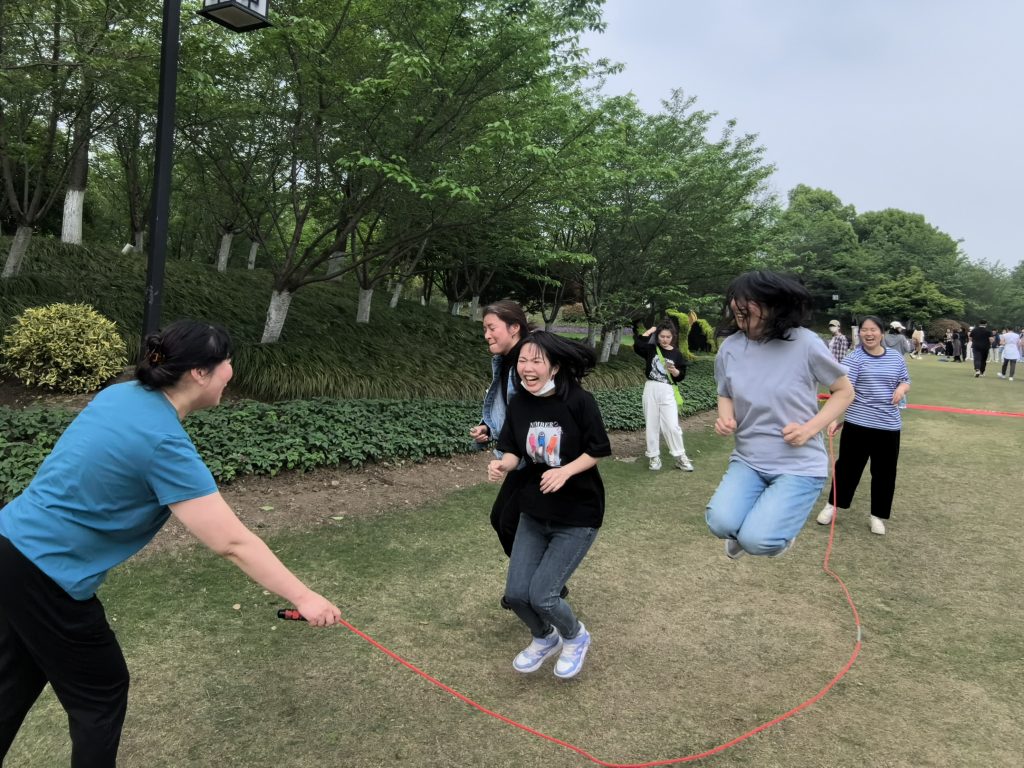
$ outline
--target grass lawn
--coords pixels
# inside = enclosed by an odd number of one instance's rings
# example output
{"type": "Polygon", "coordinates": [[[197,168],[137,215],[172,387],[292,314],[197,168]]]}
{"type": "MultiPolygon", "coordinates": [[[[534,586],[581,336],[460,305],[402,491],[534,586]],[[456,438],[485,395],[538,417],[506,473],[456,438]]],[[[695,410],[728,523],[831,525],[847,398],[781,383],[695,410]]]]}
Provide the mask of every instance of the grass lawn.
{"type": "MultiPolygon", "coordinates": [[[[726,466],[730,443],[707,431],[685,437],[698,471],[649,473],[645,461],[603,461],[609,500],[606,525],[571,585],[571,600],[595,637],[585,670],[576,681],[558,682],[547,667],[530,677],[513,673],[510,660],[529,639],[518,619],[497,607],[506,565],[486,519],[495,488],[485,484],[456,491],[439,504],[377,517],[339,520],[332,535],[288,535],[270,542],[290,566],[341,605],[347,619],[420,667],[490,708],[577,745],[606,761],[626,763],[671,759],[714,747],[790,709],[818,691],[844,665],[855,643],[853,621],[837,585],[820,570],[829,531],[811,521],[785,558],[728,560],[703,523],[703,508],[726,466]]],[[[864,626],[864,649],[851,671],[823,700],[793,718],[703,762],[723,766],[1018,766],[1024,753],[1024,638],[1020,589],[1024,576],[1018,539],[1006,522],[1019,520],[1024,489],[1024,420],[908,410],[896,501],[888,536],[868,532],[866,478],[851,511],[838,519],[832,565],[852,591],[864,626]]],[[[567,768],[591,764],[583,758],[482,715],[423,681],[344,629],[317,631],[273,618],[278,602],[218,557],[199,548],[139,560],[117,570],[100,593],[125,648],[133,683],[120,766],[264,766],[477,766],[567,768]]],[[[930,359],[908,361],[915,382],[910,402],[1024,412],[1024,381],[974,380],[967,366],[930,359]]],[[[48,690],[22,729],[6,765],[28,768],[67,765],[69,750],[64,714],[48,690]]]]}

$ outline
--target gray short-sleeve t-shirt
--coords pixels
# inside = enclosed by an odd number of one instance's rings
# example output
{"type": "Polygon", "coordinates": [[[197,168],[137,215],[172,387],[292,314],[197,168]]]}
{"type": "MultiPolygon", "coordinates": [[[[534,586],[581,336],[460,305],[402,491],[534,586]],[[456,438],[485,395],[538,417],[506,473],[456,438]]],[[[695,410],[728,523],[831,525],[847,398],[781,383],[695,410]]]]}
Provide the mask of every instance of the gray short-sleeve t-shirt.
{"type": "Polygon", "coordinates": [[[740,331],[724,340],[716,356],[715,371],[718,395],[732,399],[737,423],[735,448],[731,456],[766,474],[786,474],[824,478],[828,473],[828,459],[820,433],[800,447],[788,445],[781,435],[787,423],[805,423],[817,414],[817,396],[819,385],[827,388],[846,373],[845,368],[832,357],[822,339],[805,327],[790,330],[790,340],[753,341],[740,331]]]}

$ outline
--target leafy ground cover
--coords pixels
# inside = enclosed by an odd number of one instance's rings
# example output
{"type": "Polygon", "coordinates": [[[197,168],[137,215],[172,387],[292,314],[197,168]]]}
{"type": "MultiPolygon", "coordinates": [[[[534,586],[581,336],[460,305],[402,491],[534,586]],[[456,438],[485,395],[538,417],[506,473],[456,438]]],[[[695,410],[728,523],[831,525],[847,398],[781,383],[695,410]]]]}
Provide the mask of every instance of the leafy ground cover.
{"type": "MultiPolygon", "coordinates": [[[[337,598],[348,620],[430,672],[489,707],[616,762],[668,759],[715,746],[780,714],[820,689],[846,661],[854,644],[853,623],[836,585],[820,571],[828,530],[810,521],[791,552],[777,560],[727,561],[702,521],[702,509],[726,465],[730,443],[694,424],[685,438],[697,472],[647,471],[639,437],[617,438],[615,458],[601,464],[610,496],[606,527],[572,584],[572,600],[596,638],[584,672],[575,682],[560,683],[547,671],[521,678],[509,666],[527,637],[516,619],[496,606],[506,564],[486,521],[495,488],[483,483],[483,456],[402,467],[386,479],[380,466],[355,471],[365,488],[332,485],[330,474],[254,478],[227,489],[234,506],[276,506],[296,497],[306,499],[302,527],[281,520],[264,530],[276,551],[317,588],[337,598]],[[374,515],[353,511],[384,487],[394,502],[374,515]],[[432,482],[445,488],[431,493],[412,479],[440,467],[432,482]]],[[[909,410],[906,421],[895,510],[888,536],[874,536],[867,531],[867,477],[850,512],[839,517],[832,563],[856,598],[864,628],[864,650],[852,670],[821,703],[703,764],[727,766],[1017,766],[1024,747],[1018,716],[1024,709],[1024,652],[1018,595],[1024,569],[1006,521],[1018,519],[1021,500],[1021,420],[909,410]]],[[[272,618],[276,600],[172,529],[161,547],[117,570],[101,593],[134,673],[122,766],[453,766],[579,768],[589,762],[489,719],[425,683],[345,630],[320,632],[272,618]]],[[[926,360],[909,362],[915,383],[910,402],[1024,412],[1024,383],[972,378],[966,369],[926,360]]],[[[65,716],[49,692],[31,714],[8,760],[26,768],[68,764],[65,716]]]]}
{"type": "MultiPolygon", "coordinates": [[[[466,432],[480,418],[480,401],[406,400],[350,400],[316,399],[267,404],[254,401],[237,401],[195,414],[186,421],[186,428],[218,482],[249,475],[273,475],[286,470],[308,471],[319,467],[343,465],[358,466],[368,462],[413,461],[476,451],[466,432]]],[[[0,407],[0,501],[5,502],[23,489],[74,415],[71,409],[39,406],[25,409],[0,407]]],[[[595,393],[609,430],[635,430],[643,427],[641,386],[617,390],[600,390],[595,393]]],[[[713,406],[716,400],[712,361],[708,358],[693,364],[685,384],[684,414],[697,414],[713,406]]]]}

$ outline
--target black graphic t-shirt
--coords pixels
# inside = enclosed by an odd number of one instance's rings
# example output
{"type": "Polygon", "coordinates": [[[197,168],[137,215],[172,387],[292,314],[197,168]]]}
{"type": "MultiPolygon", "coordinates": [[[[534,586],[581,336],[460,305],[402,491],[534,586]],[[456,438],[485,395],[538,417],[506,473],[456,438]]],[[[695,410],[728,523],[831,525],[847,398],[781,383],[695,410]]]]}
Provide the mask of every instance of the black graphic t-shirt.
{"type": "Polygon", "coordinates": [[[660,349],[666,361],[674,361],[678,371],[677,375],[670,375],[666,370],[658,354],[659,346],[655,338],[655,333],[646,337],[638,335],[634,337],[634,352],[645,359],[645,370],[647,379],[658,382],[671,384],[680,382],[685,378],[688,365],[677,346],[669,350],[660,349]]]}
{"type": "Polygon", "coordinates": [[[516,496],[519,511],[538,519],[568,525],[597,528],[602,525],[604,513],[604,487],[597,467],[571,477],[558,492],[542,494],[539,487],[541,477],[545,471],[568,464],[584,453],[597,458],[611,455],[610,443],[597,403],[590,393],[578,387],[573,387],[564,400],[556,395],[540,398],[521,390],[509,405],[509,411],[498,441],[498,450],[523,458],[526,462],[516,496]]]}

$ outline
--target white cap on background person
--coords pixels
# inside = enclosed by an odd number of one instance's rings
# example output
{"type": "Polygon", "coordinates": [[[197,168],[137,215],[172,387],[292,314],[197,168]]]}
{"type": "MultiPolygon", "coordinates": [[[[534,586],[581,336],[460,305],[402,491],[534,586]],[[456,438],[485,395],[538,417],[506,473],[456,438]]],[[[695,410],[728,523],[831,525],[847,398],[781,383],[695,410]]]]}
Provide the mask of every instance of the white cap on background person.
{"type": "Polygon", "coordinates": [[[904,330],[904,326],[898,321],[892,321],[890,324],[890,328],[896,330],[904,330]]]}
{"type": "Polygon", "coordinates": [[[827,326],[831,329],[836,328],[840,328],[841,326],[840,322],[836,319],[831,319],[827,326]]]}

